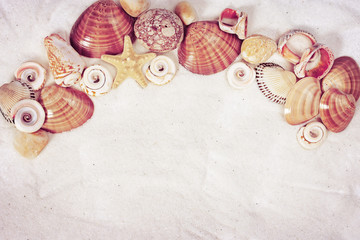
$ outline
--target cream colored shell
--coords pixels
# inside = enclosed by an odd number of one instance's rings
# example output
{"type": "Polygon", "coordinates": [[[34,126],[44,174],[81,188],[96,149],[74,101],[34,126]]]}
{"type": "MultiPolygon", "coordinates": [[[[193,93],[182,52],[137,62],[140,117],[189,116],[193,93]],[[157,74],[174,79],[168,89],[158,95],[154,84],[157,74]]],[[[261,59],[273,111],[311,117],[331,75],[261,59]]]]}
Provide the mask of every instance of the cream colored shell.
{"type": "Polygon", "coordinates": [[[324,142],[327,137],[327,130],[325,126],[321,122],[315,121],[310,123],[309,123],[305,126],[300,128],[297,134],[297,139],[300,145],[305,149],[314,149],[318,147],[324,142]]]}
{"type": "Polygon", "coordinates": [[[244,60],[250,63],[254,64],[258,64],[266,61],[275,53],[277,49],[277,45],[275,41],[265,36],[261,35],[252,35],[244,40],[241,47],[241,55],[244,60]]]}
{"type": "Polygon", "coordinates": [[[151,62],[145,73],[146,76],[148,80],[157,85],[163,85],[169,83],[174,77],[177,71],[176,65],[172,59],[168,57],[163,55],[158,55],[160,56],[155,57],[151,62]]]}
{"type": "Polygon", "coordinates": [[[139,16],[139,15],[150,7],[150,1],[148,0],[120,0],[121,7],[125,10],[125,12],[129,14],[130,16],[135,17],[139,16]]]}
{"type": "Polygon", "coordinates": [[[254,82],[255,78],[255,71],[251,66],[244,62],[237,62],[232,64],[229,68],[227,72],[227,79],[231,87],[235,88],[236,89],[243,89],[247,87],[254,82]]]}
{"type": "Polygon", "coordinates": [[[91,96],[99,96],[108,93],[112,89],[113,79],[114,79],[108,69],[101,65],[94,65],[85,69],[83,76],[80,82],[80,86],[82,90],[86,93],[91,96]]]}
{"type": "Polygon", "coordinates": [[[180,1],[176,6],[174,11],[176,15],[177,14],[184,24],[184,25],[188,25],[197,20],[197,14],[195,10],[192,6],[188,1],[180,1]]]}

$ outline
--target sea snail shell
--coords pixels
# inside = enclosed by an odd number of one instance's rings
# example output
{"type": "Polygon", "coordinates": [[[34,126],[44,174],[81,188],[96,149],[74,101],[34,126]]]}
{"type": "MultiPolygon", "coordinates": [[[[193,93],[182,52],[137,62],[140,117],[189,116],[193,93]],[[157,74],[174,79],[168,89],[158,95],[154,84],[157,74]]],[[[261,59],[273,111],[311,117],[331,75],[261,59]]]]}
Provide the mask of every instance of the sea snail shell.
{"type": "Polygon", "coordinates": [[[255,79],[255,71],[252,67],[247,64],[243,62],[237,62],[233,64],[232,64],[228,70],[227,73],[227,79],[231,87],[235,88],[236,89],[242,89],[250,85],[255,79]]]}
{"type": "Polygon", "coordinates": [[[218,20],[220,29],[228,33],[235,34],[240,38],[238,39],[245,39],[247,35],[247,21],[248,16],[247,13],[232,9],[228,8],[227,8],[222,11],[222,12],[218,20]]]}
{"type": "Polygon", "coordinates": [[[80,86],[82,90],[86,93],[91,96],[99,96],[107,93],[111,90],[113,82],[113,78],[111,74],[108,69],[100,65],[94,65],[85,69],[83,76],[80,82],[80,86]]]}
{"type": "Polygon", "coordinates": [[[26,83],[31,86],[34,91],[38,90],[42,88],[45,84],[46,76],[46,71],[44,67],[43,67],[39,64],[35,62],[26,62],[21,64],[17,70],[15,71],[15,75],[16,79],[26,83]]]}
{"type": "Polygon", "coordinates": [[[308,124],[304,127],[300,128],[297,134],[297,139],[299,143],[303,148],[308,149],[313,149],[318,147],[323,143],[327,136],[327,130],[325,126],[320,122],[315,121],[308,124]]]}
{"type": "Polygon", "coordinates": [[[11,113],[13,117],[15,125],[18,130],[23,132],[30,133],[34,132],[40,129],[42,126],[45,120],[45,113],[43,108],[40,103],[34,100],[30,99],[24,99],[15,104],[12,108],[11,113]]]}
{"type": "Polygon", "coordinates": [[[159,55],[151,61],[150,65],[147,70],[145,74],[148,80],[157,85],[163,85],[169,82],[173,79],[175,75],[177,70],[174,61],[170,58],[166,56],[162,55],[159,55]]]}

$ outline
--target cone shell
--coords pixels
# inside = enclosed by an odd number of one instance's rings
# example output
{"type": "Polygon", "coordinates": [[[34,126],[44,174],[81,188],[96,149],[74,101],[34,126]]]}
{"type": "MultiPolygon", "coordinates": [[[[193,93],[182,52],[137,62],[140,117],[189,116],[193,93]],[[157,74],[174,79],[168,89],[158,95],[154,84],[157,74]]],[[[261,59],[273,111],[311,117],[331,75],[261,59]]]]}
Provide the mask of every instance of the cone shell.
{"type": "Polygon", "coordinates": [[[235,35],[224,32],[220,29],[217,22],[205,21],[198,22],[195,22],[189,25],[186,31],[184,40],[181,44],[178,50],[178,55],[180,64],[190,71],[197,74],[208,75],[217,73],[224,70],[237,58],[240,53],[242,41],[235,35]]]}
{"type": "Polygon", "coordinates": [[[81,55],[93,58],[99,58],[104,54],[116,55],[123,51],[124,40],[124,36],[129,35],[134,40],[135,38],[133,32],[133,24],[134,20],[119,6],[112,0],[100,0],[93,4],[82,13],[73,26],[70,35],[70,41],[75,50],[81,55]]]}
{"type": "Polygon", "coordinates": [[[335,88],[331,88],[323,94],[321,98],[320,105],[320,116],[322,121],[329,131],[336,132],[340,132],[344,130],[348,126],[354,115],[356,107],[355,105],[356,101],[352,94],[346,94],[335,88]]]}
{"type": "Polygon", "coordinates": [[[253,35],[245,39],[241,47],[241,55],[244,60],[252,64],[258,64],[266,61],[275,53],[277,49],[277,45],[275,41],[265,36],[261,35],[253,35]]]}
{"type": "Polygon", "coordinates": [[[327,91],[330,88],[336,88],[345,93],[353,95],[356,101],[359,99],[360,93],[360,69],[358,65],[355,60],[350,57],[344,56],[339,58],[335,59],[334,64],[332,68],[328,74],[323,78],[322,83],[322,87],[323,91],[327,91]]]}
{"type": "Polygon", "coordinates": [[[42,89],[40,94],[39,101],[45,110],[46,116],[45,122],[42,128],[43,129],[52,133],[58,133],[71,130],[80,126],[84,124],[92,116],[94,111],[94,107],[93,103],[89,97],[84,93],[80,91],[70,88],[63,88],[59,86],[55,85],[51,85],[46,87],[42,89]]]}
{"type": "Polygon", "coordinates": [[[34,91],[38,90],[42,88],[45,84],[46,78],[46,71],[44,67],[39,64],[35,62],[23,62],[15,72],[15,75],[16,79],[26,83],[31,86],[34,91]]]}
{"type": "Polygon", "coordinates": [[[320,83],[316,78],[311,77],[307,77],[300,80],[292,87],[288,94],[284,108],[284,113],[286,121],[291,125],[295,125],[303,123],[313,118],[318,115],[319,111],[319,106],[321,94],[320,83]]]}

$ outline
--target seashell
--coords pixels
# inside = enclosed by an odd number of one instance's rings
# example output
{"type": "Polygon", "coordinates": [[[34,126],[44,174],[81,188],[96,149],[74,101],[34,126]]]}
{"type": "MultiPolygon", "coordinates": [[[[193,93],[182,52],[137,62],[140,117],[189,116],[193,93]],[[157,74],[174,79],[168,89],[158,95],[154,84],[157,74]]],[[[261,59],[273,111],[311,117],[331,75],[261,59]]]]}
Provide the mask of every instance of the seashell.
{"type": "Polygon", "coordinates": [[[108,69],[103,66],[99,65],[94,65],[85,69],[83,76],[80,82],[80,86],[82,90],[86,93],[91,96],[99,96],[107,93],[111,90],[114,78],[112,76],[108,69]]]}
{"type": "Polygon", "coordinates": [[[241,55],[244,60],[250,63],[254,64],[258,64],[266,61],[276,52],[277,46],[276,42],[273,40],[265,36],[261,35],[252,35],[244,40],[241,47],[241,55]]]}
{"type": "Polygon", "coordinates": [[[350,57],[345,56],[335,59],[334,64],[332,68],[329,72],[322,80],[322,87],[323,91],[327,91],[330,88],[336,88],[345,93],[353,95],[356,101],[359,99],[360,93],[360,69],[358,65],[355,60],[350,57]]]}
{"type": "Polygon", "coordinates": [[[322,44],[316,44],[305,51],[302,56],[299,63],[294,66],[294,72],[298,78],[309,77],[314,77],[320,80],[329,72],[334,62],[334,54],[329,48],[322,44]]]}
{"type": "Polygon", "coordinates": [[[34,91],[31,87],[31,86],[23,82],[19,81],[12,81],[12,82],[4,84],[0,87],[0,111],[6,120],[11,123],[14,123],[13,118],[11,114],[11,110],[14,105],[21,100],[26,99],[35,99],[35,95],[34,91]]]}
{"type": "Polygon", "coordinates": [[[236,89],[241,89],[245,88],[255,81],[255,70],[245,62],[236,62],[230,66],[227,72],[227,78],[230,85],[231,86],[236,89]]]}
{"type": "Polygon", "coordinates": [[[19,131],[15,131],[13,143],[14,147],[20,155],[21,155],[26,158],[31,159],[36,158],[49,142],[49,137],[45,130],[39,130],[33,133],[27,133],[19,131]]]}
{"type": "Polygon", "coordinates": [[[176,6],[174,11],[179,17],[182,20],[183,24],[187,26],[188,25],[196,21],[197,19],[197,14],[195,10],[192,6],[188,1],[180,1],[176,6]]]}
{"type": "Polygon", "coordinates": [[[134,20],[119,6],[112,0],[99,0],[86,9],[77,20],[71,29],[70,38],[70,43],[79,54],[88,57],[95,58],[99,58],[104,54],[109,54],[113,55],[121,53],[123,50],[124,40],[124,36],[129,35],[134,42],[135,38],[133,31],[133,24],[134,20]]]}
{"type": "Polygon", "coordinates": [[[199,21],[191,24],[187,27],[184,40],[181,44],[178,50],[178,55],[180,64],[190,71],[197,74],[208,75],[217,73],[224,70],[237,58],[240,53],[241,47],[241,40],[237,38],[237,36],[225,32],[220,29],[217,22],[207,21],[199,21]]]}
{"type": "Polygon", "coordinates": [[[150,9],[140,15],[137,19],[134,25],[134,31],[137,38],[141,44],[152,52],[167,52],[176,49],[179,45],[183,38],[184,34],[184,28],[181,19],[173,12],[166,9],[150,9]]]}
{"type": "Polygon", "coordinates": [[[222,11],[222,12],[218,20],[220,29],[228,33],[235,34],[237,35],[239,39],[245,39],[247,35],[247,24],[248,18],[247,13],[232,9],[228,8],[227,8],[222,11]]]}
{"type": "Polygon", "coordinates": [[[305,51],[307,49],[313,46],[316,42],[316,41],[315,37],[311,34],[305,31],[301,30],[290,30],[284,34],[279,38],[278,45],[278,52],[286,59],[290,62],[294,64],[298,64],[300,60],[302,55],[305,51]]]}
{"type": "Polygon", "coordinates": [[[42,105],[45,111],[46,115],[45,122],[41,128],[52,133],[59,133],[73,129],[78,127],[84,124],[92,116],[94,111],[94,107],[93,103],[89,97],[84,93],[78,90],[71,88],[63,88],[56,85],[52,85],[46,87],[42,89],[39,99],[40,104],[42,105]]]}
{"type": "Polygon", "coordinates": [[[35,62],[26,62],[21,64],[19,68],[15,71],[15,77],[16,79],[26,83],[31,86],[34,91],[38,90],[42,88],[45,84],[46,78],[46,71],[44,67],[43,67],[39,64],[35,62]]]}
{"type": "Polygon", "coordinates": [[[256,73],[256,77],[257,83],[262,93],[273,102],[281,104],[285,104],[286,98],[291,88],[295,85],[296,81],[296,77],[293,73],[289,71],[285,71],[280,65],[273,63],[262,63],[255,68],[256,73]]]}
{"type": "Polygon", "coordinates": [[[59,85],[64,87],[68,87],[73,85],[77,83],[81,78],[82,73],[85,67],[85,62],[77,52],[61,37],[57,34],[53,34],[44,38],[44,43],[46,48],[49,62],[49,66],[51,70],[54,77],[55,82],[59,85]]]}
{"type": "Polygon", "coordinates": [[[300,80],[292,87],[287,96],[286,101],[284,108],[284,113],[286,121],[291,125],[295,125],[303,123],[313,118],[318,115],[319,111],[319,107],[321,92],[320,85],[319,81],[315,78],[311,77],[307,77],[300,80]]]}
{"type": "Polygon", "coordinates": [[[150,6],[150,1],[148,0],[120,0],[120,4],[126,13],[133,17],[137,17],[143,12],[147,10],[150,6]]]}
{"type": "Polygon", "coordinates": [[[148,80],[157,85],[163,85],[169,82],[173,79],[175,75],[177,70],[174,61],[170,58],[166,56],[162,55],[159,55],[152,60],[145,74],[148,80]]]}
{"type": "Polygon", "coordinates": [[[13,117],[16,128],[20,131],[30,133],[38,131],[42,126],[45,120],[45,113],[43,108],[40,103],[35,100],[29,99],[23,99],[15,104],[12,108],[11,111],[11,116],[13,117]]]}
{"type": "Polygon", "coordinates": [[[320,102],[320,117],[322,121],[329,131],[336,132],[340,132],[344,130],[348,126],[354,115],[356,106],[355,105],[356,101],[353,95],[344,93],[339,90],[335,88],[331,88],[322,95],[320,102]]]}
{"type": "Polygon", "coordinates": [[[300,128],[297,134],[297,139],[299,143],[303,148],[308,150],[317,148],[318,147],[324,142],[327,136],[327,130],[325,126],[320,122],[316,121],[309,123],[305,126],[300,128]]]}

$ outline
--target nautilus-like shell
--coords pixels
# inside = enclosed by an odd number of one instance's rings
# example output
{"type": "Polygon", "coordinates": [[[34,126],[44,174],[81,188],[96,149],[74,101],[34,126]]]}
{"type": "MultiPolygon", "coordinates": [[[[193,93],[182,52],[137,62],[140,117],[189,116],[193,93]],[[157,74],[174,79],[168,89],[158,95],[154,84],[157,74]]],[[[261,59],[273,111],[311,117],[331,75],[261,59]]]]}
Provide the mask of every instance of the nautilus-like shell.
{"type": "Polygon", "coordinates": [[[120,0],[121,7],[125,10],[126,13],[133,17],[137,17],[143,12],[147,10],[150,6],[150,1],[148,0],[120,0]]]}
{"type": "Polygon", "coordinates": [[[180,1],[176,6],[174,11],[179,17],[186,26],[196,21],[197,19],[197,14],[195,10],[192,6],[188,1],[180,1]]]}
{"type": "Polygon", "coordinates": [[[272,101],[281,104],[285,104],[286,98],[291,88],[295,85],[296,81],[296,76],[292,72],[284,70],[281,66],[274,63],[261,63],[255,68],[256,74],[256,78],[259,88],[264,95],[272,101]]]}
{"type": "Polygon", "coordinates": [[[247,35],[247,24],[248,18],[247,13],[232,9],[228,8],[227,8],[222,11],[222,12],[219,17],[219,21],[218,19],[220,29],[226,32],[237,35],[239,39],[245,39],[247,35]]]}
{"type": "Polygon", "coordinates": [[[336,88],[340,90],[345,93],[353,95],[356,101],[359,99],[360,93],[360,69],[358,65],[355,60],[350,57],[345,56],[335,59],[334,64],[332,68],[328,74],[322,79],[322,87],[323,91],[327,91],[330,88],[336,88]]]}
{"type": "Polygon", "coordinates": [[[187,27],[184,40],[181,44],[178,50],[179,63],[188,70],[197,74],[208,75],[217,73],[225,69],[237,58],[240,53],[242,41],[235,35],[224,32],[219,27],[217,22],[211,21],[199,21],[191,24],[187,27]]]}
{"type": "Polygon", "coordinates": [[[59,85],[64,87],[68,87],[73,85],[77,83],[81,78],[82,73],[86,65],[84,61],[78,53],[61,37],[57,34],[53,34],[44,38],[44,42],[47,52],[47,54],[51,71],[54,77],[55,82],[59,85]]]}
{"type": "Polygon", "coordinates": [[[298,64],[294,66],[294,72],[298,78],[309,77],[314,77],[320,80],[328,73],[333,65],[334,61],[334,54],[329,48],[322,44],[316,44],[307,49],[303,54],[298,64]]]}
{"type": "Polygon", "coordinates": [[[46,114],[46,118],[42,128],[43,129],[52,133],[59,133],[73,129],[78,127],[84,124],[92,116],[94,111],[94,107],[93,103],[89,97],[84,93],[78,90],[71,88],[63,88],[57,85],[52,85],[46,87],[42,89],[39,99],[40,104],[42,105],[44,109],[46,114]]]}
{"type": "Polygon", "coordinates": [[[33,133],[27,133],[19,131],[16,131],[14,135],[13,145],[17,152],[23,156],[24,157],[30,159],[32,159],[38,156],[48,143],[49,141],[49,137],[46,131],[40,129],[40,130],[37,131],[33,133]]]}
{"type": "Polygon", "coordinates": [[[94,65],[85,69],[83,76],[80,82],[80,86],[82,90],[86,93],[91,96],[99,96],[107,93],[111,90],[114,78],[112,76],[109,70],[103,66],[101,65],[94,65]]]}
{"type": "Polygon", "coordinates": [[[104,54],[114,55],[123,52],[124,36],[129,35],[134,42],[135,38],[133,31],[133,26],[134,20],[119,6],[112,0],[99,0],[86,9],[77,20],[71,29],[70,38],[70,43],[79,54],[88,57],[95,58],[99,58],[104,54]]]}
{"type": "Polygon", "coordinates": [[[173,79],[175,75],[177,70],[176,66],[174,62],[171,58],[168,57],[163,55],[159,55],[152,60],[148,68],[147,69],[145,74],[148,80],[157,85],[163,85],[169,82],[173,79]]]}
{"type": "Polygon", "coordinates": [[[13,118],[11,114],[11,110],[14,105],[21,100],[26,99],[35,99],[35,95],[34,91],[31,87],[31,86],[21,81],[12,81],[9,83],[3,84],[0,88],[0,111],[6,120],[11,123],[14,123],[13,118]]]}
{"type": "Polygon", "coordinates": [[[244,60],[250,63],[254,64],[258,64],[266,61],[276,52],[277,46],[276,42],[273,40],[265,36],[261,35],[252,35],[244,40],[241,47],[241,55],[244,60]]]}
{"type": "Polygon", "coordinates": [[[231,65],[227,71],[227,79],[231,87],[235,88],[236,89],[242,89],[247,87],[254,82],[255,78],[255,71],[251,66],[244,62],[236,62],[231,65]]]}
{"type": "Polygon", "coordinates": [[[16,79],[26,83],[31,86],[34,91],[38,90],[42,88],[45,84],[46,78],[46,72],[45,68],[38,63],[34,62],[23,62],[15,72],[15,77],[16,79]]]}
{"type": "Polygon", "coordinates": [[[307,77],[300,80],[292,87],[287,96],[285,105],[284,106],[284,113],[286,121],[290,124],[295,125],[303,123],[313,118],[318,115],[319,111],[319,107],[321,94],[321,90],[319,81],[315,78],[311,77],[307,77]]]}
{"type": "Polygon", "coordinates": [[[356,101],[353,95],[344,93],[339,90],[335,88],[331,88],[322,95],[320,102],[320,116],[322,121],[329,131],[336,132],[340,132],[344,130],[348,126],[354,115],[356,107],[355,105],[356,101]]]}
{"type": "Polygon", "coordinates": [[[315,37],[311,34],[303,30],[290,30],[284,34],[279,38],[278,45],[278,52],[286,59],[290,62],[294,64],[300,63],[299,62],[305,50],[313,46],[316,42],[316,41],[315,37]]]}
{"type": "Polygon", "coordinates": [[[14,121],[16,128],[20,131],[30,133],[34,132],[40,129],[42,126],[45,120],[45,113],[43,108],[40,103],[35,100],[31,99],[23,99],[15,104],[12,108],[11,111],[11,115],[14,121]]]}
{"type": "Polygon", "coordinates": [[[320,122],[316,121],[312,121],[314,122],[309,123],[305,126],[300,128],[297,134],[297,139],[299,143],[303,148],[308,150],[317,148],[318,147],[324,142],[327,137],[327,130],[325,126],[320,122]]]}

